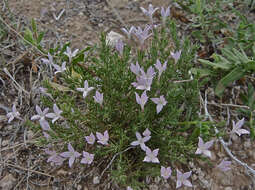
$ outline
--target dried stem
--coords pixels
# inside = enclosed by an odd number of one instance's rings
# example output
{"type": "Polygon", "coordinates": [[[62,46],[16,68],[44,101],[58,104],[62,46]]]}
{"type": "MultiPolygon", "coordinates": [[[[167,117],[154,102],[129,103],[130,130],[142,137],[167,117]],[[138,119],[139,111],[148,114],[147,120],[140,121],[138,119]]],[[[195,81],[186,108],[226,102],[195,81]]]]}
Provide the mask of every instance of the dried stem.
{"type": "Polygon", "coordinates": [[[100,178],[104,175],[105,171],[110,167],[117,156],[129,150],[130,149],[135,148],[133,147],[129,147],[124,150],[115,154],[107,166],[103,171],[100,176],[100,178]]]}

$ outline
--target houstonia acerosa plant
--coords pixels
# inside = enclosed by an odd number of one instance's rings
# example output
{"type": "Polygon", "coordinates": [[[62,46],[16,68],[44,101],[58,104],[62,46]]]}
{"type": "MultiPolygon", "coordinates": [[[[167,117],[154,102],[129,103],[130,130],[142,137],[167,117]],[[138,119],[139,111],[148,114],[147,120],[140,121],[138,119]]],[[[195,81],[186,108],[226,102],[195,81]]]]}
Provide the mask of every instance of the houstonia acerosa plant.
{"type": "MultiPolygon", "coordinates": [[[[216,136],[212,130],[214,124],[206,122],[202,119],[200,96],[200,79],[192,72],[193,80],[189,80],[197,55],[197,46],[193,45],[187,38],[178,39],[177,28],[173,20],[169,20],[170,14],[170,7],[162,7],[160,12],[163,24],[156,28],[153,26],[161,21],[153,16],[160,8],[149,5],[148,9],[141,8],[142,12],[152,21],[144,26],[132,26],[121,29],[127,38],[118,40],[116,46],[111,47],[106,44],[105,35],[101,36],[101,44],[86,48],[80,51],[76,50],[72,51],[68,44],[57,50],[48,54],[48,59],[43,59],[44,63],[51,65],[55,73],[51,72],[55,82],[50,79],[44,82],[42,97],[42,104],[36,106],[36,114],[31,117],[31,126],[42,132],[43,143],[50,148],[45,151],[49,163],[56,166],[67,164],[71,167],[92,167],[100,162],[100,168],[104,168],[101,176],[110,176],[121,188],[126,186],[128,190],[144,188],[144,184],[137,180],[150,174],[154,177],[160,176],[162,180],[172,183],[178,188],[185,186],[192,188],[195,182],[191,180],[192,172],[184,168],[180,168],[196,157],[200,159],[212,159],[212,145],[219,142],[211,139],[216,136]],[[136,40],[138,45],[131,40],[136,40]],[[52,55],[54,55],[54,64],[52,55]]],[[[244,119],[233,123],[231,135],[243,135],[250,133],[243,127],[244,119]]],[[[221,163],[217,162],[216,170],[226,171],[230,169],[230,162],[224,159],[221,163]]],[[[10,121],[20,116],[15,108],[8,116],[10,121]]]]}

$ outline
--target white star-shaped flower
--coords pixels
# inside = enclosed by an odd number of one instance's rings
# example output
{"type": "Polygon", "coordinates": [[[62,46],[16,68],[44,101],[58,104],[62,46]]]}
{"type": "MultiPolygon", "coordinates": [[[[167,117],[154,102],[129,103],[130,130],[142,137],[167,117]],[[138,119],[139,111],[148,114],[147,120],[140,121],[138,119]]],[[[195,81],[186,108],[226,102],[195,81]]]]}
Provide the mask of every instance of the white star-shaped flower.
{"type": "Polygon", "coordinates": [[[151,149],[147,147],[146,150],[146,155],[143,161],[145,162],[160,163],[158,158],[157,157],[159,149],[154,149],[156,150],[151,151],[151,149]]]}
{"type": "Polygon", "coordinates": [[[242,129],[242,127],[244,123],[244,117],[241,121],[240,119],[236,124],[235,121],[232,121],[233,125],[233,130],[232,128],[231,134],[232,134],[236,133],[239,137],[240,136],[243,134],[250,134],[250,132],[248,130],[244,129],[242,129]]]}
{"type": "Polygon", "coordinates": [[[163,95],[161,96],[159,97],[161,98],[151,98],[152,101],[156,104],[157,104],[156,111],[157,109],[157,114],[163,109],[163,105],[164,107],[167,103],[167,102],[164,97],[163,95]]]}
{"type": "Polygon", "coordinates": [[[212,140],[205,143],[204,142],[202,138],[201,137],[197,137],[199,138],[198,147],[195,153],[196,154],[203,154],[208,157],[211,157],[211,153],[208,149],[212,146],[214,141],[212,140]]]}
{"type": "Polygon", "coordinates": [[[131,144],[132,146],[136,146],[140,145],[141,149],[145,151],[146,151],[147,145],[146,147],[145,142],[147,142],[151,137],[152,136],[148,136],[142,137],[140,133],[138,132],[136,132],[136,134],[137,140],[132,142],[131,144]]]}
{"type": "Polygon", "coordinates": [[[86,79],[84,82],[84,88],[77,88],[78,91],[83,92],[83,98],[85,98],[88,94],[88,93],[94,89],[94,87],[90,87],[88,86],[88,82],[86,79]]]}
{"type": "Polygon", "coordinates": [[[47,117],[52,119],[52,123],[53,123],[59,119],[62,118],[61,114],[63,111],[59,109],[57,105],[55,103],[53,106],[54,113],[47,113],[46,116],[47,117]]]}

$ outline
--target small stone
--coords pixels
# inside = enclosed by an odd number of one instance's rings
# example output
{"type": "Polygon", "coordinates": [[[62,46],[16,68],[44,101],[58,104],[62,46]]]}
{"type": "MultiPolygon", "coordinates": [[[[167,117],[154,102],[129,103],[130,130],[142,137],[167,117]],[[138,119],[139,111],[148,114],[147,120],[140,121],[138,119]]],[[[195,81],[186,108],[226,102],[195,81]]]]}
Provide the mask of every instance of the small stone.
{"type": "Polygon", "coordinates": [[[7,127],[7,131],[13,130],[13,125],[8,125],[7,127]]]}
{"type": "Polygon", "coordinates": [[[16,182],[16,179],[11,175],[13,174],[9,174],[5,176],[0,182],[0,187],[4,190],[11,190],[14,186],[16,182]]]}
{"type": "Polygon", "coordinates": [[[225,188],[223,189],[225,190],[232,190],[232,187],[227,187],[225,188]]]}
{"type": "Polygon", "coordinates": [[[197,180],[198,176],[197,178],[197,175],[193,174],[192,176],[192,180],[197,180]]]}
{"type": "Polygon", "coordinates": [[[93,177],[93,184],[95,185],[100,183],[100,180],[98,176],[94,176],[96,177],[93,177]]]}
{"type": "Polygon", "coordinates": [[[33,131],[29,130],[28,132],[27,130],[27,138],[28,140],[32,140],[32,139],[34,135],[33,131]]]}
{"type": "Polygon", "coordinates": [[[124,36],[116,32],[112,31],[111,31],[107,34],[106,39],[106,43],[111,46],[114,47],[115,47],[118,41],[119,40],[123,40],[124,38],[124,36]]]}
{"type": "Polygon", "coordinates": [[[84,13],[82,11],[77,14],[80,16],[84,16],[84,13]]]}
{"type": "Polygon", "coordinates": [[[82,185],[78,184],[77,186],[77,190],[81,190],[82,189],[82,185]]]}
{"type": "Polygon", "coordinates": [[[4,140],[3,139],[2,144],[3,147],[9,144],[9,141],[8,140],[4,140]]]}
{"type": "Polygon", "coordinates": [[[149,185],[149,190],[158,190],[159,188],[157,185],[153,184],[151,185],[149,185]]]}
{"type": "Polygon", "coordinates": [[[57,171],[57,175],[60,175],[65,176],[69,173],[68,172],[62,169],[61,169],[57,171]]]}
{"type": "Polygon", "coordinates": [[[103,23],[99,23],[98,26],[99,27],[101,28],[105,25],[103,23]]]}
{"type": "Polygon", "coordinates": [[[247,140],[249,141],[244,142],[244,147],[246,148],[250,148],[251,146],[251,141],[247,140]]]}
{"type": "Polygon", "coordinates": [[[217,158],[214,152],[211,152],[211,159],[212,161],[216,161],[217,158]]]}

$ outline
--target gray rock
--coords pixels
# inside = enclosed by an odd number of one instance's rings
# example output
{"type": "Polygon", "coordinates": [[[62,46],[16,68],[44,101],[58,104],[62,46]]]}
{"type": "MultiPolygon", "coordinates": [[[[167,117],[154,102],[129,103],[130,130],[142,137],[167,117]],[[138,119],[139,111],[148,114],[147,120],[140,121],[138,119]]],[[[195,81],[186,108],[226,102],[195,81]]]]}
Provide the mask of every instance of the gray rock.
{"type": "Polygon", "coordinates": [[[93,184],[95,185],[100,183],[100,181],[99,176],[94,176],[93,179],[93,184]]]}

